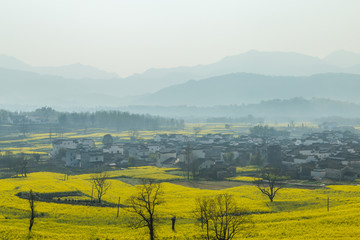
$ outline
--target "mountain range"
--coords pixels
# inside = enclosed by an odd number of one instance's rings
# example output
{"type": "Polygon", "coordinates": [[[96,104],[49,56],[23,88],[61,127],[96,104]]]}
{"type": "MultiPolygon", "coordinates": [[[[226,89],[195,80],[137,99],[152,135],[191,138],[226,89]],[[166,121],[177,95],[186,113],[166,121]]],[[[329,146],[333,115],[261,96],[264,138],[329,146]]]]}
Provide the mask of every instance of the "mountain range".
{"type": "Polygon", "coordinates": [[[226,57],[212,64],[187,67],[181,67],[162,69],[150,69],[141,74],[136,74],[121,80],[128,86],[129,91],[135,95],[140,95],[146,93],[152,93],[166,87],[183,83],[189,80],[198,80],[226,74],[243,72],[246,73],[252,73],[265,75],[286,76],[307,76],[322,73],[343,73],[360,74],[360,54],[344,51],[343,50],[334,52],[324,58],[320,58],[297,53],[287,52],[264,52],[252,50],[242,54],[226,57]]]}
{"type": "Polygon", "coordinates": [[[263,100],[280,99],[287,99],[295,97],[316,98],[328,98],[346,101],[360,102],[360,96],[356,93],[360,86],[360,61],[360,54],[343,51],[337,51],[322,59],[297,53],[249,51],[243,54],[227,57],[213,64],[163,69],[151,69],[141,74],[135,74],[126,78],[120,78],[116,74],[103,71],[90,66],[86,66],[79,64],[57,67],[34,67],[12,57],[0,55],[0,77],[2,93],[0,97],[0,104],[20,104],[70,106],[109,106],[132,105],[196,105],[203,106],[233,104],[246,104],[259,102],[263,100]]]}
{"type": "Polygon", "coordinates": [[[153,94],[139,98],[136,103],[143,105],[183,105],[206,106],[221,105],[242,104],[255,103],[266,100],[277,99],[287,99],[295,97],[314,98],[325,98],[355,102],[360,102],[360,96],[358,90],[360,87],[360,75],[355,74],[337,73],[327,73],[308,76],[269,76],[256,74],[242,73],[233,73],[214,77],[196,81],[192,80],[185,83],[172,86],[159,91],[153,94]]]}

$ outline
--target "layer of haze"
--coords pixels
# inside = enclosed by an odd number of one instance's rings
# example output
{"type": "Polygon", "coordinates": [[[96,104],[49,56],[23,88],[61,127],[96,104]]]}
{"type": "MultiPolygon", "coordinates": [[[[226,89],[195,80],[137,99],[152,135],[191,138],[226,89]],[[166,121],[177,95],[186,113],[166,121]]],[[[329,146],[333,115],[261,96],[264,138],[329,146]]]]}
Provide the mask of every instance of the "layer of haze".
{"type": "Polygon", "coordinates": [[[229,0],[225,1],[193,0],[170,1],[166,0],[151,1],[145,0],[130,0],[126,1],[114,0],[63,0],[59,1],[39,0],[2,0],[0,4],[0,53],[16,57],[34,66],[49,66],[64,65],[79,62],[97,67],[107,71],[116,72],[121,76],[142,72],[153,67],[157,68],[206,64],[216,61],[226,56],[237,54],[253,49],[268,51],[293,51],[321,57],[335,50],[342,49],[360,53],[360,0],[305,0],[301,1],[289,0],[229,0]]]}

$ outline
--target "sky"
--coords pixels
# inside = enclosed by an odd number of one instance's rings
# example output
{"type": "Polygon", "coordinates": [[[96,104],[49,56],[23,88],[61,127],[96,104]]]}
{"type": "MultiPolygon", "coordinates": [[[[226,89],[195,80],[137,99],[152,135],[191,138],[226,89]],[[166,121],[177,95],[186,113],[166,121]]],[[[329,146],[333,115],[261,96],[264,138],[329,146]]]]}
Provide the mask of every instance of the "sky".
{"type": "Polygon", "coordinates": [[[30,0],[0,0],[0,54],[13,56],[33,66],[56,66],[77,63],[94,66],[104,70],[117,73],[122,77],[141,72],[151,68],[164,68],[213,63],[226,56],[235,55],[254,49],[262,51],[288,51],[323,57],[333,51],[342,49],[360,53],[360,0],[192,0],[30,0]]]}

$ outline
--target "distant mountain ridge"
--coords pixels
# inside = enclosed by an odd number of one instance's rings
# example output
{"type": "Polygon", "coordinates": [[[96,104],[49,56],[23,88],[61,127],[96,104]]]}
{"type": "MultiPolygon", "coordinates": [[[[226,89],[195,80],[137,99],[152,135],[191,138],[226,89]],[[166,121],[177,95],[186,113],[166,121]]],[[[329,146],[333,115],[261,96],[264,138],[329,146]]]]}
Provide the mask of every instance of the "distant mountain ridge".
{"type": "Polygon", "coordinates": [[[227,57],[213,64],[190,67],[182,67],[167,69],[151,69],[141,74],[137,74],[126,78],[113,78],[111,74],[79,64],[61,67],[33,67],[11,57],[0,55],[0,79],[3,92],[0,96],[0,104],[27,104],[84,106],[159,105],[194,105],[203,106],[256,103],[264,100],[279,99],[287,99],[295,97],[314,98],[327,98],[360,103],[360,96],[357,91],[360,87],[360,75],[346,73],[346,71],[353,73],[360,72],[360,64],[350,66],[360,60],[357,54],[342,52],[335,53],[323,59],[295,53],[269,52],[250,51],[243,54],[227,57]],[[344,61],[343,67],[330,65],[329,62],[334,63],[344,61]],[[318,73],[309,76],[313,72],[318,73]]]}
{"type": "Polygon", "coordinates": [[[360,75],[355,74],[335,73],[318,74],[309,76],[269,76],[245,73],[234,73],[205,79],[197,81],[190,81],[163,89],[153,94],[145,96],[134,102],[134,104],[143,105],[182,105],[205,106],[255,103],[275,99],[287,99],[296,97],[313,98],[325,98],[355,102],[360,102],[360,95],[357,93],[360,88],[360,75]]]}
{"type": "Polygon", "coordinates": [[[302,54],[290,52],[265,52],[253,50],[240,54],[226,57],[212,64],[172,68],[150,69],[140,74],[135,74],[125,78],[119,78],[117,74],[113,73],[109,73],[92,67],[79,64],[75,64],[57,67],[33,67],[22,62],[12,57],[0,55],[0,68],[32,72],[40,74],[52,75],[72,79],[84,79],[113,80],[114,87],[117,87],[117,96],[120,97],[141,95],[154,93],[164,88],[177,84],[185,83],[190,80],[197,80],[239,72],[259,74],[264,75],[287,76],[307,76],[322,73],[341,73],[360,74],[360,54],[344,51],[344,50],[333,52],[323,59],[302,54]]]}
{"type": "Polygon", "coordinates": [[[27,64],[13,57],[5,55],[0,55],[0,68],[4,68],[13,70],[26,71],[41,74],[59,76],[66,78],[77,79],[109,79],[120,78],[116,73],[111,73],[95,68],[95,67],[83,65],[79,63],[68,65],[56,67],[51,67],[47,66],[41,67],[35,67],[27,64]]]}
{"type": "Polygon", "coordinates": [[[129,85],[129,90],[139,95],[146,92],[142,89],[146,89],[148,93],[154,92],[159,90],[159,85],[162,88],[169,87],[175,84],[180,84],[190,80],[196,80],[234,73],[244,72],[245,73],[252,73],[264,75],[287,76],[308,76],[323,73],[343,73],[360,74],[360,54],[351,53],[347,54],[335,54],[328,58],[323,59],[302,54],[287,52],[263,52],[253,50],[237,55],[226,57],[212,64],[187,67],[181,67],[162,69],[150,69],[141,74],[136,74],[124,79],[129,85]],[[349,66],[344,66],[339,63],[350,62],[355,64],[349,66]],[[351,56],[351,59],[347,59],[347,56],[351,56]]]}

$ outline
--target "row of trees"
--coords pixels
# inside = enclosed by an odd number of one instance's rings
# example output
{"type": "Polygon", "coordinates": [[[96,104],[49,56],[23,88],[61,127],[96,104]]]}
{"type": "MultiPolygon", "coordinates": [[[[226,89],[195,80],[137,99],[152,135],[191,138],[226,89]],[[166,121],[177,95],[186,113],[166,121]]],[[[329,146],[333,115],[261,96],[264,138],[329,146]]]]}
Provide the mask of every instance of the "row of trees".
{"type": "Polygon", "coordinates": [[[60,127],[75,128],[106,128],[120,130],[128,130],[132,129],[145,130],[152,130],[164,128],[180,129],[184,127],[184,121],[182,120],[168,118],[143,114],[132,114],[128,112],[114,111],[79,112],[59,112],[49,107],[43,107],[31,112],[13,112],[2,110],[0,110],[0,123],[10,123],[17,127],[18,131],[24,134],[28,132],[34,127],[33,124],[44,123],[42,124],[53,125],[54,128],[57,123],[60,127]]]}
{"type": "Polygon", "coordinates": [[[0,123],[8,123],[10,116],[11,118],[11,113],[10,111],[2,110],[0,108],[0,123]]]}
{"type": "Polygon", "coordinates": [[[214,117],[208,118],[207,117],[206,122],[211,123],[253,123],[251,124],[258,123],[263,123],[265,118],[255,117],[253,115],[249,114],[248,116],[240,117],[234,117],[236,118],[228,117],[214,117]]]}
{"type": "Polygon", "coordinates": [[[127,112],[113,111],[98,111],[94,113],[61,113],[58,118],[59,124],[66,127],[92,127],[107,128],[119,130],[138,129],[158,129],[162,127],[173,128],[184,128],[184,120],[179,120],[171,119],[148,115],[132,114],[127,112]]]}
{"type": "Polygon", "coordinates": [[[267,138],[265,137],[280,136],[287,136],[290,134],[288,133],[290,132],[277,130],[273,127],[269,127],[268,125],[262,126],[263,125],[258,125],[251,128],[250,129],[250,134],[254,136],[263,137],[267,138]]]}

